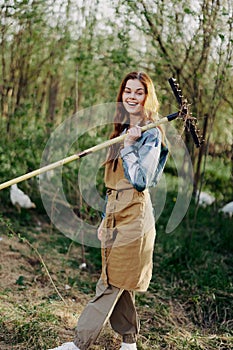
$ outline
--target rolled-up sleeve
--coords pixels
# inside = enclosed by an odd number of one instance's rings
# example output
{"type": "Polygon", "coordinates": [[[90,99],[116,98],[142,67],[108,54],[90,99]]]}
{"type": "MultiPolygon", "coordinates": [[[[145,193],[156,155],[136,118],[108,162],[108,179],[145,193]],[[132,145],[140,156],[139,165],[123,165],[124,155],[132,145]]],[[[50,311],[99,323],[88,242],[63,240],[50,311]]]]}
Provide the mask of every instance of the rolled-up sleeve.
{"type": "Polygon", "coordinates": [[[161,149],[161,132],[158,128],[154,128],[150,130],[145,132],[139,140],[134,143],[136,144],[123,148],[121,151],[121,157],[123,161],[123,165],[126,178],[130,181],[133,186],[140,192],[152,184],[156,173],[159,162],[161,149]]]}

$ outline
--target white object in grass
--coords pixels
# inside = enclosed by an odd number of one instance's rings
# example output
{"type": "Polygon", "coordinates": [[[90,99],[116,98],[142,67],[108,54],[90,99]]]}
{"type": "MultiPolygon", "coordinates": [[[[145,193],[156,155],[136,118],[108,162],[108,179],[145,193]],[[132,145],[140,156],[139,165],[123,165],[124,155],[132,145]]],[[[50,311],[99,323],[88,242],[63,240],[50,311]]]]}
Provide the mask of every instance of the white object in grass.
{"type": "Polygon", "coordinates": [[[120,350],[137,350],[136,343],[131,344],[125,343],[123,342],[121,345],[121,346],[120,350]]]}
{"type": "Polygon", "coordinates": [[[21,190],[17,187],[17,184],[15,184],[11,186],[10,193],[10,199],[13,205],[17,206],[16,207],[24,208],[28,209],[37,207],[36,206],[35,203],[32,202],[28,195],[27,195],[21,190]]]}
{"type": "Polygon", "coordinates": [[[230,202],[225,205],[220,209],[219,208],[219,212],[223,212],[224,214],[228,214],[230,218],[231,216],[232,218],[233,212],[233,201],[230,202]]]}
{"type": "Polygon", "coordinates": [[[199,195],[199,192],[197,192],[196,197],[196,203],[198,200],[199,205],[203,207],[205,207],[209,205],[212,205],[214,203],[215,199],[216,198],[212,196],[206,192],[202,192],[202,190],[199,195]]]}
{"type": "Polygon", "coordinates": [[[64,344],[58,347],[51,349],[48,350],[81,350],[72,342],[67,342],[69,343],[64,343],[64,344]]]}
{"type": "Polygon", "coordinates": [[[79,269],[83,270],[86,269],[87,266],[85,262],[84,262],[79,265],[79,269]]]}

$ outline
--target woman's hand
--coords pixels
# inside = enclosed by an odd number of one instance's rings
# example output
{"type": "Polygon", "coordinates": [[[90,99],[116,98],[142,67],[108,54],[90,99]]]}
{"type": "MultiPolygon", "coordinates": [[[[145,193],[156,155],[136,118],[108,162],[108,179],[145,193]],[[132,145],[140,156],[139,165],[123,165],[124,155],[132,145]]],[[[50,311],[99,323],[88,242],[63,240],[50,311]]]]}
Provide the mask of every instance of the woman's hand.
{"type": "Polygon", "coordinates": [[[125,137],[124,143],[124,147],[131,146],[137,139],[141,137],[142,132],[141,131],[141,127],[137,126],[135,126],[128,129],[126,139],[125,137]]]}
{"type": "Polygon", "coordinates": [[[102,233],[104,221],[104,219],[102,219],[101,223],[97,230],[97,236],[100,241],[102,240],[102,233]]]}

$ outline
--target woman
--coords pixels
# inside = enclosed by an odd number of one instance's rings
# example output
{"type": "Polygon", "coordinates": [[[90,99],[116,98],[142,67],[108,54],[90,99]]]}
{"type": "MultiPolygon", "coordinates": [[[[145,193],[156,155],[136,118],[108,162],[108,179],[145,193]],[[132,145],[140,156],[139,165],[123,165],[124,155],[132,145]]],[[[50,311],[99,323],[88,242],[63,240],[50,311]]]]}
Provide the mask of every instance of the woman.
{"type": "Polygon", "coordinates": [[[96,296],[88,304],[79,318],[74,342],[65,344],[55,349],[60,350],[86,350],[97,338],[101,330],[108,320],[114,330],[122,336],[122,344],[120,350],[136,350],[136,339],[139,332],[139,322],[135,306],[134,291],[147,291],[152,274],[152,259],[155,236],[155,222],[148,188],[156,184],[163,171],[168,152],[163,141],[163,133],[161,129],[154,128],[142,133],[141,126],[154,121],[157,116],[159,106],[152,81],[147,74],[140,72],[132,72],[125,77],[121,84],[117,100],[117,106],[114,121],[114,130],[110,138],[116,137],[123,133],[127,133],[123,144],[116,144],[110,147],[105,165],[105,183],[107,190],[107,201],[105,214],[98,231],[98,237],[101,241],[102,249],[102,273],[96,288],[96,296]]]}

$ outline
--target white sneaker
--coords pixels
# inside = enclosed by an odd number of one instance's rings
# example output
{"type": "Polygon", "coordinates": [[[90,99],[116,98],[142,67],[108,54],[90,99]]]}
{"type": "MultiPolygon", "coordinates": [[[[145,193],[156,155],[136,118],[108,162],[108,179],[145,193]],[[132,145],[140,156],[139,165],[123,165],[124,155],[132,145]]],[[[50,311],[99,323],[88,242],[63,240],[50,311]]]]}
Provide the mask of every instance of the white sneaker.
{"type": "Polygon", "coordinates": [[[81,350],[72,342],[67,342],[69,343],[65,343],[58,347],[51,349],[47,349],[50,350],[81,350]]]}
{"type": "Polygon", "coordinates": [[[132,344],[122,342],[120,350],[137,350],[136,343],[132,343],[132,344]]]}

